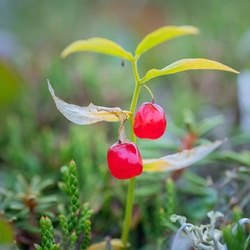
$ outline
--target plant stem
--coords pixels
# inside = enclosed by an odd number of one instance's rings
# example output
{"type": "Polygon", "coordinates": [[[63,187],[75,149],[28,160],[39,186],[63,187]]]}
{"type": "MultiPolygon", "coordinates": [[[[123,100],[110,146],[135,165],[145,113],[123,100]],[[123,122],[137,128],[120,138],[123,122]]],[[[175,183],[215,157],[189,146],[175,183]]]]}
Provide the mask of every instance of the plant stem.
{"type": "MultiPolygon", "coordinates": [[[[135,80],[136,83],[132,99],[130,109],[131,113],[134,114],[136,107],[137,101],[139,96],[141,85],[139,84],[140,78],[138,73],[137,64],[137,60],[136,58],[133,62],[132,60],[132,67],[135,80]]],[[[136,142],[136,138],[134,133],[133,132],[133,114],[132,117],[130,120],[131,137],[131,141],[135,143],[136,142]]]]}
{"type": "MultiPolygon", "coordinates": [[[[128,187],[126,205],[124,222],[123,226],[122,237],[122,241],[125,247],[128,239],[131,221],[133,209],[134,193],[136,179],[135,177],[130,179],[128,187]]],[[[131,113],[134,114],[136,107],[137,101],[139,96],[141,84],[140,86],[138,83],[140,80],[137,68],[137,61],[136,58],[133,62],[132,60],[132,66],[135,80],[136,84],[133,95],[130,108],[131,113]]],[[[133,131],[133,115],[130,120],[131,140],[131,141],[135,143],[136,139],[135,135],[133,131]]]]}
{"type": "Polygon", "coordinates": [[[142,85],[136,84],[134,92],[133,97],[131,104],[130,110],[132,114],[132,116],[130,120],[130,125],[131,137],[131,141],[135,143],[136,142],[136,138],[134,133],[133,130],[133,122],[134,120],[133,115],[135,111],[136,106],[139,94],[141,86],[142,85]]]}
{"type": "Polygon", "coordinates": [[[126,247],[127,240],[128,238],[131,221],[132,215],[133,205],[134,195],[134,191],[136,180],[135,176],[134,178],[130,179],[127,194],[127,199],[124,222],[123,227],[122,237],[122,241],[126,247]]]}

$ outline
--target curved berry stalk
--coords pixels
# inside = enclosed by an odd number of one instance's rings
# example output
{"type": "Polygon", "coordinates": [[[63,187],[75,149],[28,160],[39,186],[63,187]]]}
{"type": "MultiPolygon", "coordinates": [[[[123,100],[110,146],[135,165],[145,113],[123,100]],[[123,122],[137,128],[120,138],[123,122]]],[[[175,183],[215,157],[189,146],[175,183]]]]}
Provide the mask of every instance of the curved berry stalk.
{"type": "Polygon", "coordinates": [[[127,119],[126,117],[120,117],[121,123],[118,133],[118,142],[114,143],[108,150],[107,155],[107,164],[110,172],[115,178],[123,180],[130,179],[141,174],[143,169],[143,165],[141,156],[139,150],[135,144],[135,143],[129,141],[126,136],[125,129],[124,125],[127,119]]]}

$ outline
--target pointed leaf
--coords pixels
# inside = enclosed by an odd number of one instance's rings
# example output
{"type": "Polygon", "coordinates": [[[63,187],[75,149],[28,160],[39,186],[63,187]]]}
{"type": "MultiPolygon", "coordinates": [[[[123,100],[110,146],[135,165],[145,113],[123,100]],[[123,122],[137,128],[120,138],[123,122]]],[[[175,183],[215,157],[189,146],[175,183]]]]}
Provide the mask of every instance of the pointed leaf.
{"type": "Polygon", "coordinates": [[[91,38],[86,40],[82,40],[76,41],[72,43],[64,49],[61,55],[63,58],[73,53],[78,52],[85,51],[89,51],[101,53],[120,57],[131,61],[133,58],[132,54],[126,51],[120,46],[114,42],[108,39],[95,37],[96,38],[91,38]]]}
{"type": "Polygon", "coordinates": [[[241,164],[245,166],[250,166],[250,152],[248,151],[239,152],[227,151],[223,151],[225,152],[220,152],[220,154],[216,155],[215,158],[223,161],[235,162],[241,164]]]}
{"type": "Polygon", "coordinates": [[[225,65],[215,61],[201,58],[192,58],[190,59],[183,59],[175,62],[169,65],[162,69],[152,69],[147,72],[140,82],[141,83],[143,83],[153,78],[164,75],[172,74],[184,71],[191,70],[210,69],[227,71],[235,73],[239,73],[239,72],[225,65]]]}
{"type": "Polygon", "coordinates": [[[51,94],[59,111],[69,120],[76,124],[83,125],[91,124],[94,123],[102,121],[113,122],[122,121],[127,119],[131,116],[131,112],[122,110],[119,107],[113,108],[104,107],[100,106],[96,106],[92,104],[86,107],[82,107],[64,102],[64,101],[59,98],[55,96],[55,93],[48,80],[48,87],[51,94]]]}
{"type": "Polygon", "coordinates": [[[200,31],[196,28],[191,26],[166,26],[161,28],[160,28],[149,34],[141,41],[137,47],[135,52],[136,56],[140,56],[143,53],[159,44],[171,39],[181,36],[191,34],[196,34],[200,31]]]}
{"type": "Polygon", "coordinates": [[[29,184],[26,179],[25,179],[23,175],[19,174],[17,177],[16,185],[16,189],[21,193],[26,193],[27,191],[28,189],[29,191],[29,184]]]}
{"type": "Polygon", "coordinates": [[[171,155],[166,156],[158,159],[147,159],[143,160],[144,169],[142,169],[146,172],[159,172],[172,171],[180,169],[187,167],[196,162],[204,158],[222,144],[226,140],[218,140],[214,142],[204,145],[198,146],[190,150],[185,150],[179,153],[178,153],[171,155]]]}
{"type": "Polygon", "coordinates": [[[54,185],[55,185],[55,181],[51,179],[47,179],[39,183],[38,187],[36,188],[39,189],[40,191],[44,191],[43,190],[48,188],[54,185]]]}

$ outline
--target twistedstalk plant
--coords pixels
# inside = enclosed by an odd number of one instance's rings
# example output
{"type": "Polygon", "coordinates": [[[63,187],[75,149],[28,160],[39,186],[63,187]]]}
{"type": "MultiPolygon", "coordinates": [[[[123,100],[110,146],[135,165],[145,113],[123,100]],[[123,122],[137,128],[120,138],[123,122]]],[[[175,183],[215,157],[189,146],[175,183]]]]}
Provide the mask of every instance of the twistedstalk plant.
{"type": "MultiPolygon", "coordinates": [[[[73,53],[83,51],[91,51],[116,56],[131,62],[132,66],[135,83],[133,96],[131,102],[129,111],[123,110],[119,108],[113,108],[98,106],[91,104],[86,107],[81,107],[67,103],[58,98],[49,82],[48,83],[50,92],[59,110],[66,118],[75,123],[81,125],[85,125],[95,123],[101,121],[120,121],[121,125],[118,134],[118,141],[115,146],[120,150],[119,154],[123,153],[122,157],[115,159],[120,161],[115,170],[118,174],[113,175],[119,179],[129,179],[124,221],[121,238],[124,248],[126,248],[128,241],[133,205],[135,184],[137,175],[141,174],[140,165],[142,162],[143,171],[150,172],[159,172],[170,171],[184,168],[201,159],[211,152],[223,143],[223,141],[216,141],[212,143],[204,145],[169,156],[165,156],[158,159],[141,159],[139,151],[135,155],[131,152],[137,150],[136,141],[136,135],[141,138],[157,139],[162,135],[162,131],[159,135],[153,135],[150,131],[155,130],[153,122],[147,119],[150,111],[157,117],[157,112],[162,115],[162,110],[155,110],[156,106],[152,93],[146,83],[150,80],[159,76],[171,74],[188,70],[203,69],[209,69],[222,70],[237,73],[239,73],[233,69],[216,61],[200,58],[183,59],[175,62],[161,69],[151,69],[141,78],[138,72],[137,64],[141,55],[157,45],[174,38],[190,34],[198,34],[198,29],[191,26],[165,26],[147,35],[138,45],[133,55],[114,42],[107,39],[97,37],[85,40],[76,41],[69,45],[62,53],[63,58],[73,53]],[[152,103],[147,103],[142,105],[143,112],[139,109],[140,114],[135,113],[140,92],[142,86],[145,86],[149,91],[152,97],[152,103]],[[126,120],[129,120],[131,130],[130,139],[129,141],[125,135],[124,124],[126,120]],[[135,157],[139,171],[134,171],[134,166],[130,165],[129,161],[129,157],[135,157]],[[139,123],[141,122],[141,128],[146,130],[140,134],[140,123],[135,130],[134,116],[140,116],[139,123]],[[145,122],[143,119],[143,113],[145,117],[145,122]],[[124,146],[125,150],[119,147],[124,146]],[[125,171],[129,175],[124,175],[125,171]]],[[[164,117],[159,122],[164,132],[166,125],[166,120],[164,124],[164,117]]],[[[112,173],[114,166],[110,163],[108,154],[108,164],[112,173]]],[[[114,153],[116,149],[113,149],[114,144],[110,149],[114,153]]]]}

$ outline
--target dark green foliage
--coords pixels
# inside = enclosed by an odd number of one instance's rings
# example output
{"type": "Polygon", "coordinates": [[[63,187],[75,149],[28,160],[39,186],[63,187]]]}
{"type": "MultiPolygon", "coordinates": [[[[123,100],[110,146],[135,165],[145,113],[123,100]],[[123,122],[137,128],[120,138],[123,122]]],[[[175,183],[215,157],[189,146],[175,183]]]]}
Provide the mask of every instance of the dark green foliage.
{"type": "Polygon", "coordinates": [[[70,236],[68,226],[66,219],[66,217],[65,216],[61,214],[59,217],[60,225],[62,233],[61,242],[60,240],[60,245],[64,248],[65,248],[69,247],[70,243],[70,236]]]}
{"type": "Polygon", "coordinates": [[[74,228],[76,228],[78,223],[80,210],[80,205],[79,196],[78,183],[76,169],[75,163],[72,160],[69,167],[69,178],[68,187],[70,191],[70,216],[68,220],[69,230],[70,233],[74,228]]]}
{"type": "Polygon", "coordinates": [[[47,217],[42,216],[40,220],[41,236],[41,246],[40,246],[36,244],[35,245],[36,250],[58,250],[60,249],[60,245],[59,244],[55,244],[54,233],[54,229],[51,220],[47,217]]]}
{"type": "Polygon", "coordinates": [[[45,195],[46,191],[50,188],[50,189],[56,185],[52,179],[41,180],[41,178],[36,175],[32,177],[30,181],[26,180],[23,175],[20,174],[16,177],[14,185],[12,190],[6,188],[0,187],[0,210],[4,212],[4,216],[11,220],[16,221],[15,224],[18,229],[26,229],[32,231],[36,230],[36,225],[34,221],[32,225],[28,225],[24,222],[30,217],[34,220],[42,215],[47,215],[52,217],[55,215],[51,210],[52,207],[59,202],[58,196],[54,195],[45,195]]]}
{"type": "MultiPolygon", "coordinates": [[[[189,23],[196,24],[202,30],[202,34],[193,39],[176,40],[165,47],[168,53],[162,53],[162,47],[155,48],[140,61],[140,73],[154,66],[161,67],[163,62],[171,62],[178,57],[192,56],[199,57],[203,55],[220,61],[241,70],[249,66],[249,40],[246,36],[249,28],[249,0],[197,1],[140,1],[136,5],[113,1],[104,4],[104,1],[61,1],[61,11],[54,11],[58,6],[57,1],[49,1],[46,5],[41,1],[28,0],[20,4],[14,4],[9,1],[1,1],[0,8],[1,29],[14,36],[16,45],[11,48],[11,57],[1,58],[1,64],[14,66],[22,78],[23,89],[15,88],[0,69],[1,97],[7,98],[6,88],[13,88],[17,96],[8,100],[14,104],[3,111],[4,107],[0,105],[1,116],[0,137],[0,215],[8,219],[19,243],[22,238],[24,242],[38,242],[37,236],[40,215],[49,216],[55,227],[56,237],[59,226],[55,214],[58,206],[67,224],[70,199],[61,199],[61,194],[55,184],[60,177],[59,167],[73,158],[77,164],[81,198],[95,207],[96,213],[93,221],[96,237],[92,240],[98,240],[106,235],[120,236],[119,227],[114,225],[122,225],[122,218],[124,203],[124,185],[110,178],[105,164],[106,150],[110,142],[117,138],[116,124],[103,124],[84,127],[69,124],[59,113],[53,105],[46,86],[46,77],[56,84],[57,88],[68,101],[77,101],[80,106],[90,102],[127,108],[131,90],[128,85],[133,79],[127,60],[122,68],[120,59],[87,53],[83,56],[73,56],[64,61],[59,58],[60,51],[76,37],[83,39],[98,31],[104,36],[114,39],[129,49],[134,47],[135,43],[142,34],[160,26],[159,22],[166,20],[172,23],[184,24],[189,23]],[[39,201],[37,207],[31,212],[23,202],[24,195],[19,188],[20,174],[27,181],[31,192],[30,197],[24,192],[29,201],[39,201]],[[36,194],[29,184],[38,177],[52,183],[36,194]],[[100,30],[100,25],[103,21],[106,28],[100,30]],[[124,13],[124,15],[114,15],[114,13],[124,13]],[[157,18],[148,18],[148,14],[157,18]],[[68,63],[73,67],[64,67],[68,63]],[[120,29],[117,33],[117,24],[120,29]],[[212,16],[218,18],[208,19],[212,16]]],[[[197,129],[201,135],[206,133],[206,139],[229,138],[223,149],[217,154],[190,169],[197,174],[192,178],[185,173],[178,182],[173,183],[176,190],[176,210],[197,223],[203,221],[207,210],[216,208],[226,214],[226,223],[230,223],[233,208],[238,207],[242,215],[249,217],[249,135],[239,133],[239,118],[235,75],[219,74],[214,71],[191,72],[156,79],[157,84],[152,84],[156,99],[165,107],[169,118],[168,131],[165,137],[155,143],[138,141],[143,152],[143,157],[153,157],[179,150],[182,136],[187,132],[187,128],[197,129]],[[195,114],[195,125],[187,112],[183,111],[184,106],[195,114]],[[223,125],[216,128],[215,133],[210,129],[221,123],[219,114],[224,116],[223,125]],[[192,184],[202,175],[203,184],[192,184]],[[202,117],[207,117],[203,123],[202,117]]],[[[150,232],[159,221],[157,215],[160,207],[165,207],[160,214],[163,226],[168,220],[168,198],[161,204],[166,195],[164,183],[168,176],[161,175],[147,179],[140,190],[140,179],[138,184],[141,194],[135,197],[135,204],[141,203],[147,213],[143,218],[139,218],[131,238],[144,237],[143,249],[154,249],[159,237],[169,229],[169,236],[175,229],[170,227],[150,232]],[[143,233],[138,233],[141,227],[145,229],[143,233]]],[[[59,187],[70,197],[68,186],[68,167],[64,166],[66,173],[59,187]]],[[[74,231],[70,235],[66,227],[66,238],[70,237],[71,246],[66,249],[74,249],[79,233],[74,231]]],[[[143,91],[144,96],[137,102],[149,100],[148,91],[143,91]]],[[[84,227],[84,223],[79,223],[78,231],[84,227]]],[[[28,250],[27,244],[19,247],[28,250]]]]}
{"type": "Polygon", "coordinates": [[[63,167],[62,169],[63,177],[63,181],[60,186],[66,193],[69,198],[70,202],[69,207],[66,208],[69,214],[65,215],[61,214],[59,217],[61,232],[60,244],[55,245],[54,230],[51,221],[48,217],[42,217],[40,221],[41,235],[41,246],[35,245],[36,249],[49,250],[55,249],[59,249],[66,250],[82,250],[86,249],[90,242],[91,232],[91,225],[90,218],[93,212],[89,207],[87,203],[81,205],[79,196],[79,192],[77,174],[76,166],[74,161],[71,160],[69,168],[63,167]]]}
{"type": "Polygon", "coordinates": [[[250,248],[250,240],[249,227],[247,231],[245,228],[245,225],[240,225],[240,220],[232,230],[232,227],[231,226],[225,227],[223,230],[223,235],[225,243],[227,246],[227,250],[237,250],[235,249],[244,250],[249,250],[250,248]]]}
{"type": "Polygon", "coordinates": [[[71,161],[67,172],[65,167],[63,171],[64,179],[64,186],[68,192],[67,192],[70,199],[69,215],[67,219],[64,215],[60,215],[60,225],[62,229],[62,243],[65,245],[61,245],[66,249],[68,248],[71,249],[85,249],[88,245],[90,241],[91,224],[89,219],[93,212],[89,207],[89,206],[86,202],[82,207],[80,204],[79,191],[78,184],[77,171],[76,166],[74,161],[71,161]]]}
{"type": "Polygon", "coordinates": [[[200,250],[207,250],[205,249],[218,250],[222,249],[225,250],[249,250],[250,244],[250,235],[248,231],[244,229],[245,224],[250,224],[250,220],[246,218],[240,219],[237,223],[232,229],[230,226],[223,228],[220,230],[216,228],[217,223],[218,219],[223,217],[223,214],[219,212],[210,211],[207,215],[211,221],[205,225],[196,226],[190,223],[187,223],[187,217],[181,216],[175,214],[171,216],[171,221],[175,223],[175,222],[179,222],[181,226],[176,234],[174,238],[173,243],[171,250],[177,250],[179,246],[179,242],[184,232],[189,239],[190,243],[195,249],[200,250]]]}
{"type": "Polygon", "coordinates": [[[175,213],[176,213],[176,190],[175,185],[172,179],[170,177],[166,182],[166,192],[165,197],[164,204],[163,208],[160,209],[160,221],[161,225],[165,231],[175,231],[178,229],[170,220],[170,216],[175,213]]]}
{"type": "Polygon", "coordinates": [[[43,217],[43,215],[40,220],[41,236],[41,241],[42,239],[41,245],[44,250],[49,250],[54,243],[55,245],[54,232],[54,228],[53,228],[51,220],[47,217],[43,217]]]}
{"type": "Polygon", "coordinates": [[[84,222],[83,228],[84,234],[84,238],[82,242],[80,250],[81,249],[86,249],[88,246],[90,242],[90,240],[91,234],[90,236],[91,230],[91,221],[88,219],[87,218],[84,222]]]}

